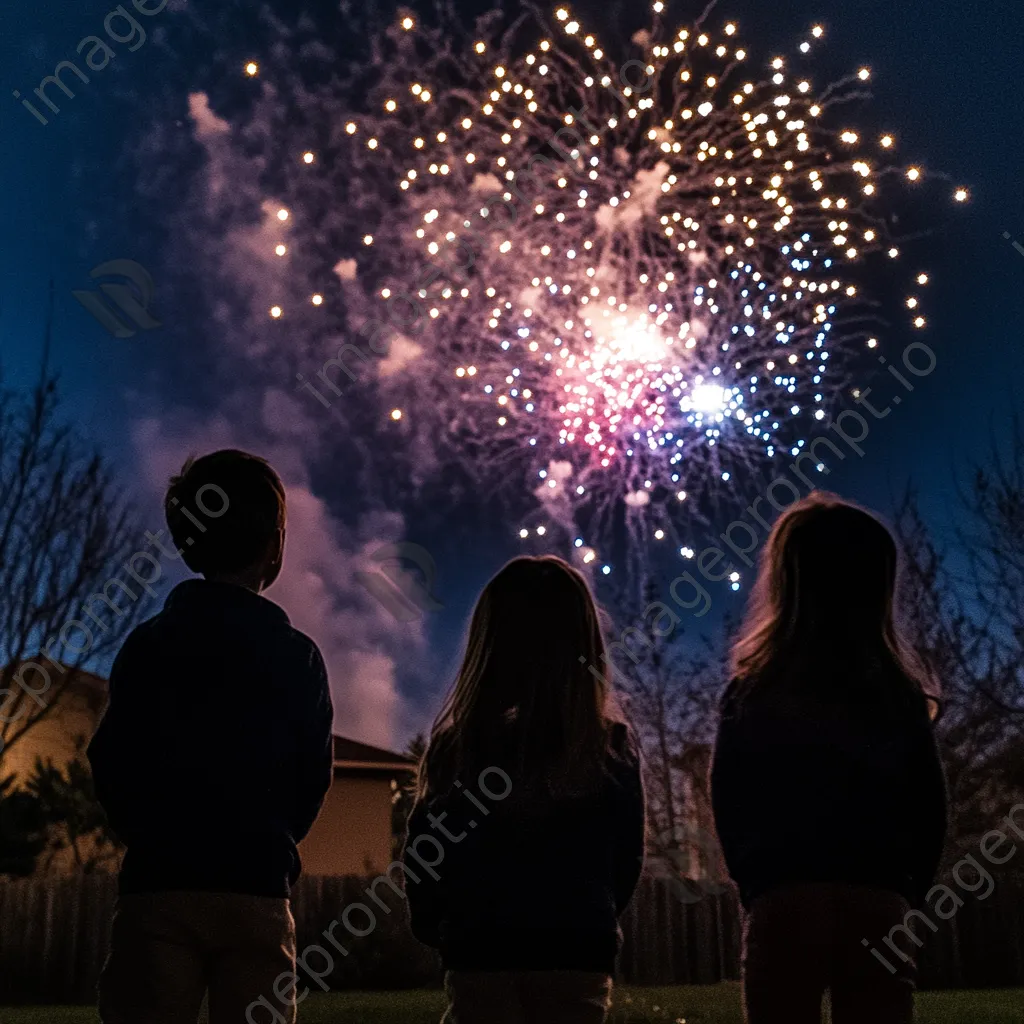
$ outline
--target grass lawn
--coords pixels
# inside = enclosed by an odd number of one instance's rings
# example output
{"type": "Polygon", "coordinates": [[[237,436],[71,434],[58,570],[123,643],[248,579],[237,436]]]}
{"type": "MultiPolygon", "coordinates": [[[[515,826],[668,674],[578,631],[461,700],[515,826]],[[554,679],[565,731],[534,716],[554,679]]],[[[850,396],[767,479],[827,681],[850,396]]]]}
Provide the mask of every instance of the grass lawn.
{"type": "MultiPolygon", "coordinates": [[[[686,1024],[742,1024],[738,984],[665,988],[621,988],[617,993],[610,1024],[649,1024],[685,1020],[686,1024]]],[[[401,992],[397,993],[349,993],[308,998],[300,1007],[299,1024],[334,1024],[339,1021],[352,1021],[361,1024],[438,1024],[444,1001],[440,992],[401,992]]],[[[1024,989],[988,991],[924,993],[917,998],[917,1024],[1020,1024],[1024,989]]],[[[99,1024],[94,1009],[77,1007],[34,1007],[0,1009],[2,1024],[99,1024]]]]}

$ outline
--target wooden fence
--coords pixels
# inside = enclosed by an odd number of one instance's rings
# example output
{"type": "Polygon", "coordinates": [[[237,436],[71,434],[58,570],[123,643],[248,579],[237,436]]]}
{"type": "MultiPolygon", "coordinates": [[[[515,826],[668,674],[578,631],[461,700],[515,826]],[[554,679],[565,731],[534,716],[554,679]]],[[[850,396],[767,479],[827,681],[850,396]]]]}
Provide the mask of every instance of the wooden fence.
{"type": "MultiPolygon", "coordinates": [[[[97,875],[54,880],[0,881],[0,1004],[91,1002],[104,958],[117,885],[111,876],[97,875]]],[[[695,899],[670,880],[645,878],[623,920],[624,944],[619,966],[620,980],[636,984],[710,983],[739,977],[740,914],[731,891],[695,899]]],[[[1024,986],[1024,881],[1013,876],[1000,879],[992,895],[982,902],[963,892],[964,904],[950,921],[933,918],[938,930],[934,934],[920,921],[915,927],[926,943],[919,955],[922,988],[1024,986]]],[[[377,926],[371,935],[347,940],[348,956],[334,955],[334,968],[328,976],[323,958],[310,957],[310,964],[334,988],[392,989],[436,984],[441,976],[435,954],[415,941],[408,931],[404,900],[391,894],[387,913],[375,905],[377,926]]],[[[321,935],[350,903],[368,903],[365,878],[301,878],[293,897],[300,952],[315,943],[329,947],[321,935]]],[[[365,927],[365,916],[354,920],[356,927],[365,927]]],[[[865,936],[879,945],[882,936],[865,936]]]]}

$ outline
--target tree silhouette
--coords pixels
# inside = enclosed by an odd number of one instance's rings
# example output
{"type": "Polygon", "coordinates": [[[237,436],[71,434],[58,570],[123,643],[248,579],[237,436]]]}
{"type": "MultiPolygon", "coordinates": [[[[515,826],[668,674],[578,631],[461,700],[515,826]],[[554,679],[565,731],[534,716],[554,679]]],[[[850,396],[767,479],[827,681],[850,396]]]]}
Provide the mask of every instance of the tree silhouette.
{"type": "Polygon", "coordinates": [[[0,781],[0,875],[27,876],[34,872],[37,859],[47,844],[46,828],[38,801],[31,795],[23,791],[14,789],[14,779],[8,778],[0,781]]]}
{"type": "Polygon", "coordinates": [[[134,552],[145,548],[145,542],[131,520],[131,508],[115,484],[108,462],[61,419],[56,378],[47,372],[45,353],[38,380],[30,392],[12,390],[0,379],[0,760],[0,777],[4,754],[50,714],[86,662],[100,659],[117,649],[145,605],[146,593],[111,582],[134,552]]]}
{"type": "Polygon", "coordinates": [[[62,769],[37,757],[33,773],[23,789],[37,804],[37,815],[45,827],[46,843],[38,868],[45,871],[64,850],[70,851],[76,867],[86,873],[108,868],[116,862],[122,848],[110,829],[105,815],[96,797],[91,772],[80,747],[79,755],[62,769]]]}
{"type": "Polygon", "coordinates": [[[949,779],[951,803],[951,852],[975,846],[996,819],[1024,795],[1024,477],[1024,433],[1017,422],[1011,436],[1008,455],[994,443],[985,464],[972,466],[968,483],[959,487],[955,542],[950,550],[937,545],[924,520],[913,491],[908,491],[897,505],[896,532],[905,559],[899,609],[914,646],[941,689],[944,710],[936,727],[949,779]]]}

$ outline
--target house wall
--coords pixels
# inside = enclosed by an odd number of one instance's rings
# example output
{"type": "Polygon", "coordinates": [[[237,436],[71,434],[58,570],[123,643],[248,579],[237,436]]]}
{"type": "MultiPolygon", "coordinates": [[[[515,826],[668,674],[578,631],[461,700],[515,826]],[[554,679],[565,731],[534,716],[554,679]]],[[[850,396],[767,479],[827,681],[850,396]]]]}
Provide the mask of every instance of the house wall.
{"type": "MultiPolygon", "coordinates": [[[[375,769],[335,768],[335,776],[316,823],[300,847],[304,873],[312,875],[338,875],[382,872],[392,860],[392,772],[375,769]]],[[[84,675],[67,686],[45,716],[0,757],[0,778],[14,775],[19,785],[31,775],[37,756],[62,768],[77,756],[84,756],[85,746],[96,730],[107,698],[104,681],[84,675]]],[[[64,850],[55,855],[47,853],[40,861],[40,871],[52,874],[65,874],[79,869],[71,850],[64,850]]],[[[91,843],[80,841],[85,856],[94,853],[91,843]]],[[[104,867],[116,871],[118,857],[104,867]]]]}
{"type": "Polygon", "coordinates": [[[37,757],[53,763],[57,768],[64,768],[78,755],[84,756],[85,747],[95,731],[106,697],[102,689],[86,681],[76,681],[62,691],[56,704],[47,708],[46,713],[16,742],[4,751],[0,766],[0,777],[15,776],[17,786],[23,784],[32,773],[37,757]]]}
{"type": "Polygon", "coordinates": [[[384,870],[392,860],[392,795],[390,778],[336,774],[318,818],[309,834],[299,847],[304,873],[312,875],[376,874],[384,870]]]}
{"type": "MultiPolygon", "coordinates": [[[[0,764],[0,778],[14,777],[16,786],[23,786],[33,774],[37,757],[63,770],[77,757],[85,758],[85,749],[96,729],[106,701],[106,688],[104,682],[90,675],[83,675],[60,690],[58,698],[21,738],[4,751],[0,764]]],[[[70,846],[60,850],[45,849],[37,862],[37,875],[68,875],[81,870],[81,865],[70,846]]],[[[78,839],[78,853],[84,862],[92,862],[95,870],[116,871],[120,860],[119,852],[109,847],[101,847],[92,836],[78,839]]]]}

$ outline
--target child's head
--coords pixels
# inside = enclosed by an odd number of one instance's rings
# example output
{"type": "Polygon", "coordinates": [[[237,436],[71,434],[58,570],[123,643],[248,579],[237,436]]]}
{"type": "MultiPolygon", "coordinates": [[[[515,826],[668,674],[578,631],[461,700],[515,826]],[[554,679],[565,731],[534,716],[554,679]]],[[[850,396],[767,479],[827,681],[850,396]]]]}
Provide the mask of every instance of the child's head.
{"type": "Polygon", "coordinates": [[[447,784],[464,771],[470,776],[495,762],[486,760],[513,737],[515,767],[523,774],[559,779],[586,775],[602,764],[607,744],[607,662],[598,611],[584,576],[558,557],[519,557],[508,563],[485,587],[473,611],[464,658],[453,688],[435,724],[432,739],[433,756],[442,760],[447,784]]]}
{"type": "Polygon", "coordinates": [[[894,624],[894,599],[898,560],[896,543],[887,528],[868,512],[835,496],[816,491],[790,507],[777,519],[765,545],[744,629],[733,649],[733,669],[740,678],[810,671],[826,675],[840,668],[863,669],[871,665],[896,669],[913,682],[917,674],[909,666],[894,624]]]}
{"type": "Polygon", "coordinates": [[[258,591],[274,582],[281,569],[285,531],[286,505],[284,489],[279,477],[264,459],[238,450],[223,450],[198,458],[188,458],[179,475],[171,478],[164,505],[171,536],[189,568],[209,579],[237,583],[258,591]]]}

